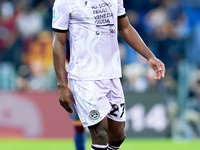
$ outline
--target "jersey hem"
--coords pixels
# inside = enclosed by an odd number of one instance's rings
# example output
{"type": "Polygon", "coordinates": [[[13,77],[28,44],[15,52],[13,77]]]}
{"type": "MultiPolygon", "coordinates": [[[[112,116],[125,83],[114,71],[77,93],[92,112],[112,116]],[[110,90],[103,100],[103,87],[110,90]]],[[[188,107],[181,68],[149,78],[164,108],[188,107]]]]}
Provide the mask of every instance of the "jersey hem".
{"type": "Polygon", "coordinates": [[[65,30],[53,28],[52,29],[54,32],[65,33],[69,30],[65,30]]]}
{"type": "Polygon", "coordinates": [[[119,19],[126,17],[126,14],[122,14],[124,15],[119,15],[118,18],[119,19]]]}

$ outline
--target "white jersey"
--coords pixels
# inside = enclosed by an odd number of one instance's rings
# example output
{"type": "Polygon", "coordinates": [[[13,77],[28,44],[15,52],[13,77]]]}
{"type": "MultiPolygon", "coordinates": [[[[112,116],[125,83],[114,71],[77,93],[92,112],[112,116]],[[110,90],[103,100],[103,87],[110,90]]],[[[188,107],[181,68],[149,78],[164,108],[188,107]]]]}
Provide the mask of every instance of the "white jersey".
{"type": "Polygon", "coordinates": [[[68,76],[69,78],[77,80],[97,80],[118,78],[121,77],[121,66],[119,50],[117,38],[117,27],[118,17],[125,17],[125,10],[123,6],[123,0],[56,0],[54,4],[53,11],[53,16],[52,27],[54,31],[61,32],[65,32],[69,29],[70,51],[70,62],[67,68],[68,76]]]}

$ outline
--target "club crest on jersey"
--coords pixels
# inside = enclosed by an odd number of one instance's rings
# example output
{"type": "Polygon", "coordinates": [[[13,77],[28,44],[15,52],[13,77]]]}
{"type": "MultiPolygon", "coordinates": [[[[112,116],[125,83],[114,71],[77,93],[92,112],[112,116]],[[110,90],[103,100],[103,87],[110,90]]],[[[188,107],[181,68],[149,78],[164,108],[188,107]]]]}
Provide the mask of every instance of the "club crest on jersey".
{"type": "Polygon", "coordinates": [[[96,120],[100,117],[100,115],[99,111],[95,110],[91,110],[93,111],[90,111],[89,115],[91,119],[96,120]]]}

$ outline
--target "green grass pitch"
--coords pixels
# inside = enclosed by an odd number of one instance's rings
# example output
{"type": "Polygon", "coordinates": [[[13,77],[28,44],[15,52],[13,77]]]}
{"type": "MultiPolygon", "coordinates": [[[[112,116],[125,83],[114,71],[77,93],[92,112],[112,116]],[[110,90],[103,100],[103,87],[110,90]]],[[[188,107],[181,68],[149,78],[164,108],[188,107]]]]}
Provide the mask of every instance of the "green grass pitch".
{"type": "MultiPolygon", "coordinates": [[[[200,150],[200,140],[189,140],[175,141],[168,139],[126,139],[122,146],[121,146],[120,150],[200,150]]],[[[73,143],[73,140],[69,139],[28,139],[30,140],[22,139],[0,139],[0,150],[75,150],[73,143]]],[[[87,140],[86,145],[86,150],[91,150],[90,146],[91,144],[91,140],[87,140]]]]}

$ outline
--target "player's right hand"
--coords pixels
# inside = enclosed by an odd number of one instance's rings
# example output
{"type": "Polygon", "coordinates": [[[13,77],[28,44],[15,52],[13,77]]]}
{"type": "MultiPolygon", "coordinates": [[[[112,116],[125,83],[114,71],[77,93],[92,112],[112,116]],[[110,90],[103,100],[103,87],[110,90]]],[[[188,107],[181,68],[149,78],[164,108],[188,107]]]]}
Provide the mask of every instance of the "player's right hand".
{"type": "Polygon", "coordinates": [[[58,86],[58,93],[60,105],[68,112],[71,113],[75,112],[74,111],[70,103],[70,100],[74,106],[75,105],[75,101],[73,97],[73,95],[70,89],[66,86],[58,86]]]}

